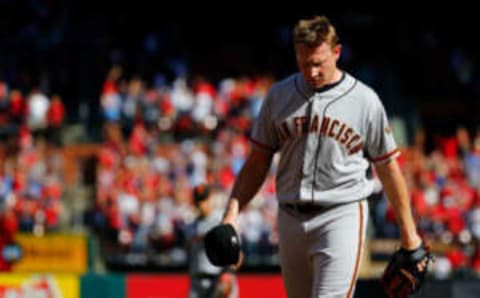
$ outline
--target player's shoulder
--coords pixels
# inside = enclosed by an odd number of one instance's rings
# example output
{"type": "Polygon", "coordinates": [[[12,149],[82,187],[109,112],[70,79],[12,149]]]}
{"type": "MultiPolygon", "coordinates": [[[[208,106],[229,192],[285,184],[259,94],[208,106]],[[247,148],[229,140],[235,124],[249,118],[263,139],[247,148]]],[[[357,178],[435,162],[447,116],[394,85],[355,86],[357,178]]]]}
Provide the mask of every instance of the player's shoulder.
{"type": "Polygon", "coordinates": [[[376,103],[380,101],[379,97],[376,91],[370,86],[366,83],[359,79],[347,73],[347,77],[348,76],[355,80],[355,93],[361,96],[361,98],[368,102],[376,103]]]}
{"type": "Polygon", "coordinates": [[[287,92],[291,92],[293,88],[295,88],[296,81],[297,79],[298,73],[293,73],[295,74],[290,75],[287,77],[281,79],[272,84],[270,91],[271,94],[282,94],[287,92]]]}
{"type": "Polygon", "coordinates": [[[266,100],[265,100],[267,104],[272,104],[272,102],[275,102],[275,105],[280,108],[281,104],[278,106],[279,103],[286,103],[293,98],[297,97],[298,95],[296,84],[298,73],[296,73],[281,79],[273,83],[269,90],[267,94],[266,100]]]}

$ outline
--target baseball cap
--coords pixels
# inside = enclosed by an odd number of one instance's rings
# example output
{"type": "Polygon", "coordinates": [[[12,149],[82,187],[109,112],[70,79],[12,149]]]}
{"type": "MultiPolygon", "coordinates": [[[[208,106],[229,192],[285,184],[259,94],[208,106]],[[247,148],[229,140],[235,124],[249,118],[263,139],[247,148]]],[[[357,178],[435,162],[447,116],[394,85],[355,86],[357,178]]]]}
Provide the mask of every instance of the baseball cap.
{"type": "Polygon", "coordinates": [[[200,185],[195,186],[193,190],[193,196],[195,204],[197,204],[209,197],[210,192],[210,188],[208,185],[202,184],[198,184],[200,185]]]}
{"type": "Polygon", "coordinates": [[[241,256],[240,243],[240,239],[237,233],[231,224],[221,224],[208,231],[204,238],[205,251],[210,262],[214,265],[223,267],[236,264],[239,262],[241,256]]]}

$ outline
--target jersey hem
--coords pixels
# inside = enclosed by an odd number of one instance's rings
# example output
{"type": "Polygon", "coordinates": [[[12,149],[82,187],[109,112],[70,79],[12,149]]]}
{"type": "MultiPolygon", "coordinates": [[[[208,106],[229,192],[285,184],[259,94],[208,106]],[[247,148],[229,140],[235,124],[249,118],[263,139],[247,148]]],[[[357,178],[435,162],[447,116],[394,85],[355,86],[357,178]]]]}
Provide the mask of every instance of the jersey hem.
{"type": "Polygon", "coordinates": [[[373,193],[373,180],[366,180],[347,190],[343,190],[333,189],[329,191],[314,191],[312,200],[312,189],[302,189],[299,194],[295,192],[289,193],[278,193],[277,198],[279,203],[311,203],[326,206],[336,205],[342,203],[354,202],[366,198],[373,193]]]}

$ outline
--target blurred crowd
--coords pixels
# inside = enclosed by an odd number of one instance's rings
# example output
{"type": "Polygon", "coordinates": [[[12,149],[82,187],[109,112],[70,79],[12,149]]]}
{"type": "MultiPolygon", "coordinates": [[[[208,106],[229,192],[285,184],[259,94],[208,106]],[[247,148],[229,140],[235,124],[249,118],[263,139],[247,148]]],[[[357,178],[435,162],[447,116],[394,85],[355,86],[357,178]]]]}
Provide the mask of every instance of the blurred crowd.
{"type": "MultiPolygon", "coordinates": [[[[272,79],[268,77],[242,78],[230,78],[222,80],[215,85],[203,78],[188,79],[180,77],[170,85],[162,84],[150,87],[138,77],[123,81],[120,68],[114,67],[106,78],[100,100],[104,117],[104,141],[98,157],[95,209],[90,216],[90,221],[96,229],[128,251],[171,251],[173,256],[178,258],[178,249],[184,246],[184,228],[196,217],[191,190],[200,183],[207,183],[212,186],[217,206],[220,211],[227,199],[235,177],[238,173],[248,153],[248,131],[259,110],[260,106],[272,79]]],[[[276,243],[275,230],[276,203],[274,196],[274,167],[255,203],[242,215],[241,222],[243,242],[253,261],[272,257],[276,243]]]]}
{"type": "Polygon", "coordinates": [[[62,100],[57,94],[49,97],[38,89],[34,89],[24,95],[20,90],[14,89],[10,90],[6,82],[0,80],[0,236],[0,247],[13,241],[16,233],[21,232],[32,233],[40,236],[49,231],[57,231],[60,227],[60,220],[62,205],[63,179],[63,155],[61,149],[60,134],[65,115],[62,100]]]}
{"type": "Polygon", "coordinates": [[[65,107],[61,96],[57,94],[48,95],[43,92],[39,87],[35,87],[24,93],[21,89],[11,88],[6,81],[0,80],[0,137],[4,140],[10,140],[18,137],[20,138],[26,134],[32,134],[36,137],[39,136],[56,145],[60,145],[60,131],[65,119],[65,107]]]}
{"type": "MultiPolygon", "coordinates": [[[[446,278],[453,272],[463,272],[470,268],[475,274],[480,274],[480,133],[472,134],[463,127],[459,127],[454,136],[444,137],[437,137],[435,141],[435,149],[427,154],[424,149],[425,136],[419,131],[417,137],[417,143],[406,150],[401,160],[411,194],[411,200],[414,213],[420,229],[425,238],[432,242],[445,244],[445,249],[438,253],[437,260],[433,266],[433,274],[439,278],[446,278]]],[[[386,200],[380,200],[375,206],[373,217],[377,237],[399,237],[399,232],[395,220],[392,208],[388,205],[386,200]]]]}

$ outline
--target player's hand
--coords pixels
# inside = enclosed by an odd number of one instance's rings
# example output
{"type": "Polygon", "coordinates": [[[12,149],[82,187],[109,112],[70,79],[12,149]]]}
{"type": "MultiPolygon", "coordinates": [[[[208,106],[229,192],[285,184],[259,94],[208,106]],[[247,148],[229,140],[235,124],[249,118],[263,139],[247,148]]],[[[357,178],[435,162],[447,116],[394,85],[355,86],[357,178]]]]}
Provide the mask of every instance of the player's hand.
{"type": "Polygon", "coordinates": [[[224,218],[221,223],[224,224],[228,224],[232,225],[237,233],[239,233],[239,228],[238,223],[236,218],[224,218]]]}
{"type": "MultiPolygon", "coordinates": [[[[239,259],[237,263],[235,264],[230,266],[230,269],[233,271],[238,271],[243,264],[244,258],[244,254],[242,250],[240,250],[239,259]]],[[[222,224],[229,224],[233,226],[237,234],[240,234],[239,231],[237,220],[232,218],[230,218],[222,220],[222,224]]]]}
{"type": "Polygon", "coordinates": [[[393,298],[405,298],[418,291],[423,284],[427,271],[428,264],[434,259],[428,247],[420,243],[420,246],[415,249],[411,250],[400,249],[396,251],[390,259],[387,266],[382,275],[381,282],[388,297],[393,298]]]}

